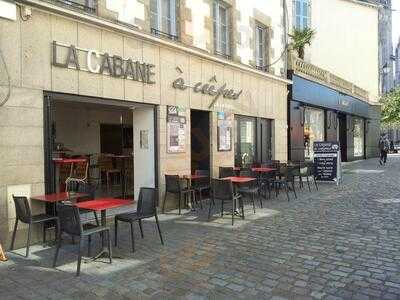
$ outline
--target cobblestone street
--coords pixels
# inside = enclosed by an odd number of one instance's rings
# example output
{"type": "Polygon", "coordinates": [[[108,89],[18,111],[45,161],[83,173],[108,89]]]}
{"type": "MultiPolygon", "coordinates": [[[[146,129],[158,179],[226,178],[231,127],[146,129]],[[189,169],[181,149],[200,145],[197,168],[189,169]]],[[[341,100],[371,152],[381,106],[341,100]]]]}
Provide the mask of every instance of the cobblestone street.
{"type": "Polygon", "coordinates": [[[257,208],[257,215],[253,214],[251,206],[246,207],[246,220],[237,220],[232,228],[229,215],[222,219],[216,217],[210,222],[206,221],[207,208],[200,215],[187,213],[179,217],[174,211],[161,216],[161,228],[164,234],[165,246],[160,245],[154,221],[144,222],[144,239],[140,238],[138,227],[136,227],[136,253],[131,253],[128,226],[121,225],[121,241],[118,248],[114,250],[115,257],[113,264],[93,262],[83,264],[80,278],[75,277],[77,247],[67,243],[61,248],[59,264],[56,269],[50,268],[55,248],[35,245],[29,259],[23,258],[24,248],[9,254],[9,261],[0,265],[0,299],[134,299],[138,298],[197,299],[209,298],[220,299],[244,298],[251,299],[400,299],[400,178],[400,156],[391,156],[386,167],[379,166],[377,159],[351,163],[345,166],[343,183],[340,187],[332,184],[319,184],[319,191],[305,189],[298,193],[300,198],[287,202],[285,194],[264,202],[264,209],[257,208]]]}

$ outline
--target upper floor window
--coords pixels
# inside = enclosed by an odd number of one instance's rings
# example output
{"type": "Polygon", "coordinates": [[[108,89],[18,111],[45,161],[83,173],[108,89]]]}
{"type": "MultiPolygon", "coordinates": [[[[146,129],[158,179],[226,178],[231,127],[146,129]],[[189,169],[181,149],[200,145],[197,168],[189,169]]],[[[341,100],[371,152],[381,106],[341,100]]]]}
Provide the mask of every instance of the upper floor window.
{"type": "Polygon", "coordinates": [[[310,12],[310,0],[294,0],[294,7],[295,13],[294,11],[295,21],[295,27],[298,29],[303,29],[309,27],[310,27],[310,21],[311,17],[310,12]]]}
{"type": "Polygon", "coordinates": [[[53,1],[62,5],[67,5],[72,8],[85,11],[91,13],[95,13],[97,8],[97,0],[71,0],[73,1],[67,0],[53,0],[53,1]]]}
{"type": "Polygon", "coordinates": [[[229,22],[228,7],[224,4],[218,0],[213,1],[213,33],[214,45],[215,53],[228,57],[230,56],[230,52],[229,29],[229,22]]]}
{"type": "Polygon", "coordinates": [[[256,25],[255,32],[255,58],[256,68],[262,70],[267,71],[267,50],[268,52],[267,28],[261,25],[256,25]]]}
{"type": "Polygon", "coordinates": [[[166,36],[172,39],[177,40],[177,9],[176,0],[150,0],[150,14],[151,30],[153,34],[159,35],[166,36]]]}

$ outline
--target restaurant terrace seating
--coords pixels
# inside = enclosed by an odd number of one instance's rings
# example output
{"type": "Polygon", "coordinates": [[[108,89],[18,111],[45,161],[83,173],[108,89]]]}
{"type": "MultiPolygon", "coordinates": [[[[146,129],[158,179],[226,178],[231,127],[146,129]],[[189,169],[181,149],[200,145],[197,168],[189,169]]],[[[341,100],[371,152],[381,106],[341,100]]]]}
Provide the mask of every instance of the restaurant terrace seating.
{"type": "Polygon", "coordinates": [[[173,194],[178,196],[178,200],[179,204],[178,203],[179,214],[181,214],[182,197],[183,198],[184,197],[186,201],[185,200],[186,204],[188,202],[190,197],[195,198],[195,190],[191,188],[188,186],[182,186],[182,183],[180,179],[179,175],[165,175],[166,190],[164,196],[164,200],[162,210],[163,214],[165,211],[165,206],[168,193],[173,194]]]}

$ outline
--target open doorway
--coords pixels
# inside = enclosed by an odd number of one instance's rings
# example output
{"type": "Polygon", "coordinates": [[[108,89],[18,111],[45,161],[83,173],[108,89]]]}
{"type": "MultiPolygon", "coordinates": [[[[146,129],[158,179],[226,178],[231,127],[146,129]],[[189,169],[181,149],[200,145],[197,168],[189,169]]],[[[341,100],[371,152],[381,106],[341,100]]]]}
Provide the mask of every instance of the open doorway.
{"type": "Polygon", "coordinates": [[[155,114],[154,106],[121,101],[61,94],[51,94],[45,96],[45,136],[46,152],[45,157],[46,167],[46,193],[58,192],[66,190],[66,178],[79,178],[95,187],[95,197],[117,197],[137,199],[140,186],[156,187],[156,169],[155,114]]]}
{"type": "Polygon", "coordinates": [[[341,151],[341,157],[342,161],[346,162],[347,160],[347,119],[345,114],[338,114],[338,122],[339,120],[338,133],[341,151]]]}
{"type": "Polygon", "coordinates": [[[210,126],[209,111],[191,110],[191,170],[193,174],[197,170],[205,170],[210,171],[210,126]]]}

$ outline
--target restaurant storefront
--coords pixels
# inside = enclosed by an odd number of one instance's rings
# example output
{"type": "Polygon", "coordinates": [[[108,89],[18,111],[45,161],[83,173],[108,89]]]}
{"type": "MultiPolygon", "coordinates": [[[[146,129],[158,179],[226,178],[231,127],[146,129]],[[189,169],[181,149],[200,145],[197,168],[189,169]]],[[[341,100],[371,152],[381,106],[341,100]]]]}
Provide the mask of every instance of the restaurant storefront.
{"type": "MultiPolygon", "coordinates": [[[[7,244],[15,218],[11,195],[18,194],[29,197],[62,189],[61,173],[56,158],[88,157],[91,167],[88,173],[92,179],[100,176],[98,157],[104,154],[110,155],[116,160],[120,157],[132,157],[126,164],[131,177],[127,184],[126,196],[136,198],[141,186],[158,187],[163,200],[165,174],[189,174],[198,168],[209,169],[211,176],[218,176],[218,167],[239,165],[270,159],[287,160],[287,90],[288,80],[178,44],[142,34],[123,26],[102,21],[101,27],[92,19],[81,16],[79,20],[72,15],[67,17],[33,8],[33,17],[25,24],[10,22],[4,25],[10,33],[10,43],[0,45],[10,69],[13,84],[10,98],[0,110],[13,117],[5,118],[1,134],[3,151],[7,151],[7,158],[1,157],[0,203],[5,213],[0,222],[0,233],[7,244]]],[[[43,211],[43,205],[32,202],[33,212],[43,211]]],[[[100,178],[101,193],[110,193],[100,178]]],[[[119,196],[121,192],[110,187],[112,195],[119,196]]],[[[109,184],[119,183],[117,173],[109,184]]]]}
{"type": "Polygon", "coordinates": [[[298,75],[292,75],[293,85],[289,93],[289,160],[300,161],[313,159],[313,143],[316,141],[339,141],[341,146],[341,155],[343,161],[349,161],[374,157],[376,154],[374,150],[376,146],[373,144],[368,145],[367,139],[373,143],[378,132],[372,128],[377,121],[371,112],[375,109],[369,103],[314,81],[302,77],[298,75]],[[366,148],[370,146],[371,150],[366,148]]]}

